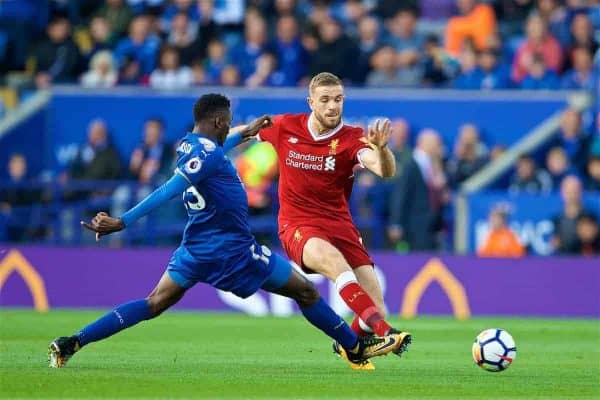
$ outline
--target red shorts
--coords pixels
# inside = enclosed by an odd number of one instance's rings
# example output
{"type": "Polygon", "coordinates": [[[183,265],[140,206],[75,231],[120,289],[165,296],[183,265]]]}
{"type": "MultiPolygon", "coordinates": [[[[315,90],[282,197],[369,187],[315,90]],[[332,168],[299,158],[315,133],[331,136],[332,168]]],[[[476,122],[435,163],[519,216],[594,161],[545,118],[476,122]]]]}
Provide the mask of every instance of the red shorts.
{"type": "Polygon", "coordinates": [[[307,241],[311,238],[319,238],[328,242],[340,251],[352,269],[365,265],[373,265],[373,262],[367,252],[362,243],[362,239],[358,231],[353,224],[345,224],[316,227],[314,226],[285,224],[288,225],[278,233],[282,244],[289,258],[308,272],[313,272],[303,264],[302,259],[303,249],[307,241]]]}

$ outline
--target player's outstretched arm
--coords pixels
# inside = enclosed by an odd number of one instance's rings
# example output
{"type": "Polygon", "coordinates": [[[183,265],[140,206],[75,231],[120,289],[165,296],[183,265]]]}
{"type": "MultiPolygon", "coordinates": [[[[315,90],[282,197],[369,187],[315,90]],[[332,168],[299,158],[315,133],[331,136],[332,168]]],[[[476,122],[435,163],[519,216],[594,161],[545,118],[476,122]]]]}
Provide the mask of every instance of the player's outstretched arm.
{"type": "Polygon", "coordinates": [[[102,236],[123,230],[126,227],[155,209],[163,203],[171,198],[184,192],[190,185],[186,179],[181,174],[177,173],[166,182],[131,209],[118,218],[111,217],[106,212],[100,212],[92,219],[91,224],[81,220],[82,226],[96,233],[97,242],[102,236]]]}
{"type": "Polygon", "coordinates": [[[263,128],[270,127],[272,124],[272,118],[266,114],[253,121],[249,124],[235,127],[230,130],[223,147],[224,152],[228,152],[228,151],[242,143],[253,139],[259,132],[263,128]]]}
{"type": "Polygon", "coordinates": [[[394,177],[396,170],[396,166],[395,157],[387,145],[391,132],[391,122],[387,119],[382,122],[378,119],[374,126],[369,126],[368,131],[368,140],[372,147],[372,150],[364,151],[361,155],[361,162],[365,167],[377,175],[384,178],[394,177]]]}

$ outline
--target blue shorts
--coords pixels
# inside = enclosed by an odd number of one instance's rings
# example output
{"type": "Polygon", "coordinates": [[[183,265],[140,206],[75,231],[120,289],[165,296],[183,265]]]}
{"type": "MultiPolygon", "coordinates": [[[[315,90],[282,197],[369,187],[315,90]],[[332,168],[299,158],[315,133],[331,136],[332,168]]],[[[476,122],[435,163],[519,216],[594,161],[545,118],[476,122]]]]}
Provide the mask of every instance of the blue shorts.
{"type": "Polygon", "coordinates": [[[274,291],[286,284],[291,276],[292,270],[291,264],[279,255],[273,253],[265,246],[260,246],[255,242],[247,251],[228,257],[206,261],[202,261],[195,259],[183,245],[177,248],[170,259],[167,269],[169,276],[180,286],[187,289],[199,282],[206,283],[220,290],[231,292],[240,297],[247,298],[261,288],[270,291],[274,291]]]}

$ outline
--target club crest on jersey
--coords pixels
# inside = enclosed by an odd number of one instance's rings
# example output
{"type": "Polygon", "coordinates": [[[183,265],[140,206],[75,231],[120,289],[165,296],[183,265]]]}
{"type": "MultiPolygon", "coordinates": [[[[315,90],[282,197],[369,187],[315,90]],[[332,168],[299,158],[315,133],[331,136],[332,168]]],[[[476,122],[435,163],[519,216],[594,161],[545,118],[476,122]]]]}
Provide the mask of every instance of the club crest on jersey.
{"type": "Polygon", "coordinates": [[[299,242],[301,241],[303,237],[299,230],[300,229],[296,229],[296,231],[294,233],[294,240],[298,241],[299,242]]]}
{"type": "Polygon", "coordinates": [[[187,142],[182,142],[184,143],[181,143],[177,150],[178,151],[183,153],[188,154],[190,153],[192,149],[192,145],[191,144],[187,142]]]}
{"type": "Polygon", "coordinates": [[[211,152],[215,150],[216,146],[211,140],[204,138],[199,138],[199,141],[204,147],[207,152],[211,152]]]}
{"type": "Polygon", "coordinates": [[[200,170],[202,165],[202,161],[197,157],[195,157],[191,159],[185,164],[185,168],[186,172],[191,174],[196,173],[200,170]]]}
{"type": "Polygon", "coordinates": [[[337,153],[337,148],[339,145],[339,139],[334,139],[330,141],[329,148],[330,146],[329,154],[332,155],[336,155],[337,153]]]}

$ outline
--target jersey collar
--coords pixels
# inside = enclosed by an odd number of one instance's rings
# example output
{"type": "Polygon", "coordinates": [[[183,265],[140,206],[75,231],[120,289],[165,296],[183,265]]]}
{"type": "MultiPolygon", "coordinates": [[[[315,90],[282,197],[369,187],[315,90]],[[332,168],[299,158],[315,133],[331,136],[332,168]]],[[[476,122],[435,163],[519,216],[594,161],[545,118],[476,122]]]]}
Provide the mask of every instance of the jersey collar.
{"type": "Polygon", "coordinates": [[[219,145],[216,140],[201,133],[196,133],[188,131],[186,137],[188,139],[193,139],[198,140],[199,138],[203,138],[208,140],[212,142],[217,146],[219,146],[219,145]]]}
{"type": "Polygon", "coordinates": [[[318,133],[313,131],[311,127],[311,120],[313,117],[313,113],[311,113],[307,121],[307,126],[308,130],[312,137],[315,141],[319,141],[327,139],[333,136],[339,132],[342,128],[344,125],[343,119],[341,119],[339,124],[333,129],[328,133],[319,135],[318,133]]]}

